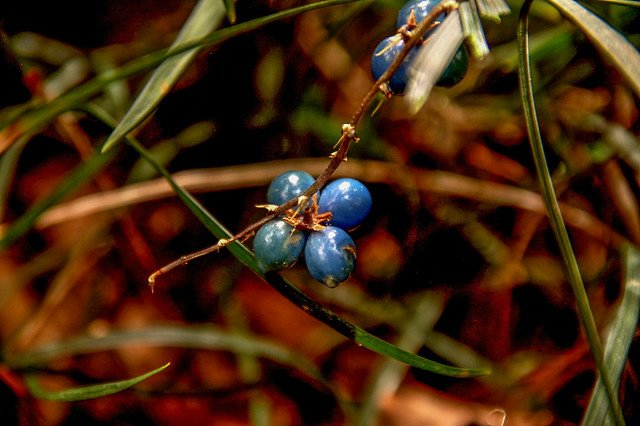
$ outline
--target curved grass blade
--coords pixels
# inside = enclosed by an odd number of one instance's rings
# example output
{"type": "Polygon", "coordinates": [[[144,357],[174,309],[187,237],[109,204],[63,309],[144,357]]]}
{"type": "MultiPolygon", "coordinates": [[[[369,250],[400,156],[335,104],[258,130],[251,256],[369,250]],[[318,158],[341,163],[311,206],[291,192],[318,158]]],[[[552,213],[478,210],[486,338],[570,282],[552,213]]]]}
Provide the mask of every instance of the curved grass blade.
{"type": "MultiPolygon", "coordinates": [[[[346,337],[367,348],[382,355],[388,356],[412,366],[443,375],[462,378],[482,376],[490,373],[489,369],[485,368],[469,369],[448,366],[405,351],[381,339],[350,323],[312,299],[296,287],[276,273],[262,273],[252,252],[237,240],[225,246],[237,259],[298,307],[346,337]]],[[[152,157],[148,151],[130,136],[126,141],[163,176],[179,197],[192,212],[217,239],[230,239],[233,235],[191,195],[175,182],[168,171],[152,157]]],[[[103,111],[92,105],[89,111],[104,122],[113,125],[113,120],[103,111]]]]}
{"type": "MultiPolygon", "coordinates": [[[[377,424],[376,419],[381,401],[390,396],[395,394],[408,370],[408,366],[389,358],[383,361],[369,378],[369,382],[358,415],[358,419],[356,423],[363,426],[377,424]]],[[[442,313],[443,307],[443,296],[432,293],[425,293],[419,296],[411,308],[411,312],[401,326],[401,331],[397,341],[397,346],[416,352],[424,343],[426,334],[435,324],[442,313]]]]}
{"type": "Polygon", "coordinates": [[[226,13],[228,21],[232,24],[235,24],[236,20],[236,13],[235,0],[224,0],[225,10],[226,8],[226,13]]]}
{"type": "Polygon", "coordinates": [[[476,6],[475,2],[462,2],[459,6],[459,11],[461,24],[465,38],[473,56],[478,60],[482,60],[485,56],[489,54],[489,49],[482,25],[476,6]]]}
{"type": "Polygon", "coordinates": [[[464,39],[464,35],[459,10],[452,10],[430,38],[430,42],[425,44],[416,55],[409,69],[410,78],[407,84],[406,99],[411,114],[416,114],[426,102],[432,89],[462,43],[464,39]]]}
{"type": "Polygon", "coordinates": [[[107,87],[112,82],[137,75],[156,67],[169,58],[191,50],[195,48],[216,46],[227,40],[256,30],[266,25],[286,19],[308,11],[361,0],[324,0],[318,2],[296,7],[219,30],[203,38],[176,46],[170,49],[162,49],[131,61],[121,67],[103,72],[91,80],[48,102],[33,108],[21,115],[17,121],[14,117],[0,121],[0,131],[10,130],[7,134],[8,142],[0,148],[0,153],[6,149],[11,143],[26,133],[38,131],[56,117],[64,112],[80,107],[107,87]]]}
{"type": "Polygon", "coordinates": [[[11,186],[18,163],[19,158],[25,145],[24,143],[17,143],[12,146],[7,151],[0,159],[0,222],[4,219],[7,206],[7,202],[11,186]]]}
{"type": "MultiPolygon", "coordinates": [[[[180,77],[196,58],[200,48],[195,48],[180,54],[170,57],[159,66],[153,73],[150,78],[125,115],[103,145],[102,152],[111,148],[149,116],[176,83],[180,77]]],[[[211,33],[221,22],[225,13],[225,7],[221,0],[200,0],[195,6],[192,12],[173,43],[172,48],[204,37],[211,33]]],[[[168,54],[172,51],[170,47],[168,54]]]]}
{"type": "Polygon", "coordinates": [[[42,213],[57,203],[72,191],[102,170],[113,158],[115,154],[115,150],[114,153],[108,153],[104,154],[94,153],[92,157],[80,165],[60,184],[55,189],[53,193],[35,204],[25,213],[10,226],[4,234],[0,235],[0,250],[4,250],[16,240],[29,231],[42,213]]]}
{"type": "Polygon", "coordinates": [[[56,343],[49,344],[39,349],[6,359],[5,363],[13,368],[25,368],[43,365],[58,358],[69,356],[119,349],[131,345],[159,346],[196,349],[217,350],[224,350],[247,355],[263,357],[298,369],[321,381],[322,375],[312,363],[302,356],[280,345],[255,336],[229,332],[212,326],[182,326],[155,326],[137,330],[130,330],[115,331],[100,337],[79,337],[56,343]]]}
{"type": "MultiPolygon", "coordinates": [[[[620,305],[608,331],[605,346],[605,362],[609,368],[613,383],[617,391],[630,346],[633,340],[638,321],[640,306],[640,252],[632,246],[627,246],[623,252],[623,262],[625,271],[624,284],[624,291],[620,305]]],[[[606,425],[612,424],[608,415],[608,404],[606,392],[600,380],[598,380],[583,420],[582,424],[587,426],[606,425]]]]}
{"type": "Polygon", "coordinates": [[[539,182],[551,225],[565,265],[568,280],[572,288],[580,317],[599,374],[602,379],[608,398],[612,415],[618,425],[624,425],[624,420],[621,408],[604,361],[602,346],[575,255],[561,213],[544,151],[533,92],[529,51],[529,12],[532,0],[528,0],[523,4],[519,18],[517,34],[520,61],[519,66],[519,79],[520,91],[530,146],[537,172],[539,182]]]}
{"type": "Polygon", "coordinates": [[[585,8],[576,1],[572,0],[546,0],[553,5],[565,16],[577,25],[601,52],[626,78],[630,85],[639,97],[640,95],[640,52],[622,35],[597,16],[585,8]]]}
{"type": "Polygon", "coordinates": [[[49,391],[42,388],[38,382],[36,375],[30,374],[25,377],[25,382],[30,393],[36,398],[53,401],[68,402],[91,399],[110,395],[119,392],[135,385],[167,368],[170,364],[170,362],[160,367],[147,373],[141,375],[127,380],[103,383],[94,385],[71,388],[59,391],[49,391]]]}

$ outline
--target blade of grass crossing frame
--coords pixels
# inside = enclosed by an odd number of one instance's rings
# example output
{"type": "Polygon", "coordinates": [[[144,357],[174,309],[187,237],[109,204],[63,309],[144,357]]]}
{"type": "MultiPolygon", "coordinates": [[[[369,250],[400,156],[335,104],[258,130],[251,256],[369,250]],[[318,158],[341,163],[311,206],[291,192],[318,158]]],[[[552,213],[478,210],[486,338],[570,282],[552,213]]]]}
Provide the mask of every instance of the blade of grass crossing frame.
{"type": "Polygon", "coordinates": [[[232,24],[235,24],[236,20],[236,15],[235,0],[224,0],[226,11],[228,21],[232,24]]]}
{"type": "Polygon", "coordinates": [[[417,53],[409,69],[409,79],[406,90],[406,100],[411,114],[416,114],[426,102],[432,89],[464,40],[464,35],[458,10],[452,10],[430,38],[430,42],[425,44],[417,53]]]}
{"type": "MultiPolygon", "coordinates": [[[[448,366],[405,351],[377,337],[350,323],[309,297],[295,286],[276,273],[262,273],[252,252],[239,242],[235,241],[225,246],[237,259],[265,281],[282,295],[306,312],[341,334],[353,340],[358,344],[366,347],[382,355],[389,356],[412,366],[439,374],[454,377],[475,377],[491,373],[487,368],[468,369],[448,366]]],[[[146,149],[131,137],[127,137],[127,143],[154,167],[167,181],[179,197],[192,212],[217,239],[229,239],[233,235],[191,195],[177,184],[166,169],[154,159],[146,149]]],[[[88,111],[107,124],[113,125],[114,120],[93,104],[88,111]]]]}
{"type": "Polygon", "coordinates": [[[551,176],[546,160],[537,115],[531,78],[528,29],[529,25],[528,17],[532,0],[526,0],[522,6],[517,31],[519,58],[519,77],[520,91],[530,146],[537,172],[540,187],[549,217],[550,223],[559,247],[567,273],[567,277],[573,291],[578,311],[597,370],[606,390],[610,408],[616,424],[623,425],[624,420],[616,393],[613,388],[607,368],[604,362],[602,346],[589,301],[582,279],[577,262],[560,210],[551,176]]]}
{"type": "MultiPolygon", "coordinates": [[[[171,89],[182,75],[195,59],[200,49],[195,48],[180,54],[170,57],[157,68],[116,128],[111,134],[102,148],[103,152],[111,148],[149,116],[171,89]]],[[[225,14],[225,8],[222,0],[199,0],[171,47],[179,46],[186,43],[201,39],[214,31],[222,20],[225,14]]]]}
{"type": "Polygon", "coordinates": [[[572,0],[546,0],[553,5],[565,16],[577,25],[601,52],[626,78],[630,85],[638,96],[640,96],[640,52],[622,35],[597,16],[585,8],[576,1],[572,0]]]}
{"type": "Polygon", "coordinates": [[[461,24],[467,45],[470,49],[472,54],[476,59],[481,60],[487,55],[489,54],[489,48],[485,37],[483,28],[474,3],[472,2],[464,2],[459,5],[459,11],[461,24]]]}
{"type": "Polygon", "coordinates": [[[38,349],[11,357],[4,361],[13,368],[22,368],[35,367],[46,364],[58,358],[99,352],[103,351],[121,349],[131,345],[157,346],[212,350],[224,350],[242,354],[247,354],[273,360],[284,365],[296,368],[319,380],[323,380],[321,375],[313,363],[302,356],[276,343],[251,335],[229,332],[210,325],[180,326],[165,325],[148,327],[140,330],[130,330],[114,331],[100,337],[76,337],[61,342],[51,343],[38,349]]]}
{"type": "Polygon", "coordinates": [[[110,395],[121,391],[131,387],[167,368],[171,363],[167,363],[161,367],[149,372],[127,380],[97,384],[88,386],[76,387],[58,391],[51,391],[43,389],[38,382],[36,375],[30,374],[26,375],[25,382],[30,393],[36,398],[53,401],[68,402],[86,400],[110,395]]]}
{"type": "Polygon", "coordinates": [[[67,195],[101,171],[115,155],[115,149],[113,153],[100,154],[96,152],[86,161],[81,164],[55,188],[53,192],[45,198],[37,202],[25,213],[20,216],[0,237],[0,250],[5,249],[20,237],[28,232],[42,213],[59,202],[67,195]]]}
{"type": "Polygon", "coordinates": [[[4,220],[7,207],[9,193],[16,169],[18,164],[18,160],[25,144],[19,142],[10,147],[5,154],[0,157],[0,223],[4,220]]]}
{"type": "Polygon", "coordinates": [[[289,18],[308,11],[354,2],[359,0],[325,0],[289,9],[263,17],[258,18],[229,27],[221,29],[203,38],[177,46],[172,49],[163,49],[133,60],[121,67],[103,72],[87,82],[46,103],[30,109],[17,117],[12,117],[0,120],[0,132],[11,127],[13,131],[7,136],[12,139],[0,148],[0,154],[12,143],[27,133],[37,131],[62,113],[71,110],[81,108],[84,103],[101,92],[112,82],[137,75],[154,68],[158,66],[171,57],[191,50],[195,48],[218,45],[227,40],[256,30],[263,26],[289,18]]]}
{"type": "MultiPolygon", "coordinates": [[[[635,247],[629,246],[624,249],[622,254],[625,273],[623,284],[623,295],[619,307],[607,333],[605,347],[605,362],[609,368],[612,381],[617,391],[619,387],[620,379],[627,357],[629,349],[634,337],[638,321],[640,306],[640,253],[635,247]]],[[[608,415],[608,404],[606,392],[600,380],[595,383],[594,391],[583,420],[582,424],[588,426],[596,426],[612,424],[608,415]]]]}

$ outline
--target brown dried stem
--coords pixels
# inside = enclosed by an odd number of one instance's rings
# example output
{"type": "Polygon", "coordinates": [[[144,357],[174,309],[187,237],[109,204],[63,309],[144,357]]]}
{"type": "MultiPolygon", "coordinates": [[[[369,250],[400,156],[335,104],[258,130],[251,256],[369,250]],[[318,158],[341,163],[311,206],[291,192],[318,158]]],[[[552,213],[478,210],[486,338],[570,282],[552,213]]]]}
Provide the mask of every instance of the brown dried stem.
{"type": "Polygon", "coordinates": [[[149,283],[152,288],[157,278],[165,273],[194,259],[217,251],[234,241],[244,241],[252,235],[262,226],[284,212],[297,206],[299,198],[308,199],[325,185],[340,165],[346,160],[348,151],[352,142],[359,142],[355,131],[360,121],[373,102],[382,85],[386,83],[400,66],[410,50],[420,43],[424,35],[432,26],[436,19],[441,13],[456,9],[458,5],[457,1],[453,0],[444,2],[435,7],[423,21],[416,26],[414,30],[401,30],[403,35],[408,37],[402,50],[389,67],[372,86],[367,93],[349,123],[342,126],[342,133],[335,146],[339,149],[331,154],[331,160],[320,175],[311,186],[302,193],[300,197],[292,199],[281,205],[261,219],[250,225],[229,239],[219,241],[214,245],[190,254],[183,256],[159,269],[150,275],[148,279],[149,283]]]}

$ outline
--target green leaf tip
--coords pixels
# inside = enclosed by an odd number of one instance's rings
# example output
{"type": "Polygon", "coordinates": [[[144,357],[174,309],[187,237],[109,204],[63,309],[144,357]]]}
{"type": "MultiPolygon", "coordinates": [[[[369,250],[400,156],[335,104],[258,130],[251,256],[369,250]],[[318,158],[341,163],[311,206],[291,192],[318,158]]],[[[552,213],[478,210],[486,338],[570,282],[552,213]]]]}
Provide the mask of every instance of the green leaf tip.
{"type": "Polygon", "coordinates": [[[410,366],[441,375],[459,378],[471,378],[485,376],[491,374],[491,369],[486,367],[472,368],[463,368],[445,365],[440,363],[409,352],[399,348],[384,340],[376,337],[368,333],[363,330],[357,329],[355,339],[356,343],[382,355],[387,356],[402,362],[410,366]]]}
{"type": "MultiPolygon", "coordinates": [[[[201,47],[196,47],[178,55],[168,57],[153,73],[143,89],[118,125],[113,131],[104,144],[101,150],[103,153],[109,150],[117,144],[128,134],[149,117],[194,60],[201,47]]],[[[198,41],[212,33],[218,26],[223,19],[225,8],[221,0],[199,0],[188,19],[177,36],[166,55],[170,55],[172,49],[187,43],[198,41]]]]}
{"type": "Polygon", "coordinates": [[[133,386],[146,379],[162,371],[168,367],[171,363],[168,363],[156,369],[136,377],[122,381],[108,382],[94,385],[75,387],[57,391],[49,391],[42,388],[38,382],[36,375],[30,374],[25,377],[25,383],[30,393],[36,398],[45,400],[63,402],[71,402],[97,398],[113,394],[121,391],[133,386]]]}

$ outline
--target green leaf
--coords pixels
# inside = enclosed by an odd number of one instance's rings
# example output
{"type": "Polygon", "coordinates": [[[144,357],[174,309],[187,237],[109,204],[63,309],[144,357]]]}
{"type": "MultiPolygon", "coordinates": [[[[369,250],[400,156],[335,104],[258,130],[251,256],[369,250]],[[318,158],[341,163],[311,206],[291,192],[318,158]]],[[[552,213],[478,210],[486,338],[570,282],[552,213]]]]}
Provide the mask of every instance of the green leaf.
{"type": "Polygon", "coordinates": [[[135,385],[167,368],[171,363],[167,363],[161,367],[139,376],[126,380],[72,388],[58,391],[49,391],[42,388],[38,382],[36,376],[32,374],[28,374],[25,378],[26,385],[30,393],[36,398],[53,401],[68,402],[91,399],[110,395],[119,392],[135,385]]]}
{"type": "MultiPolygon", "coordinates": [[[[26,134],[38,131],[48,123],[64,112],[82,107],[82,105],[105,89],[109,85],[115,81],[134,76],[159,66],[168,58],[187,52],[196,48],[218,45],[229,39],[254,31],[263,26],[286,19],[311,10],[353,2],[358,0],[325,0],[289,9],[219,30],[203,38],[176,46],[170,49],[164,49],[149,54],[134,60],[119,68],[109,70],[102,73],[86,83],[73,89],[61,96],[31,109],[23,114],[17,119],[13,116],[0,121],[0,131],[12,126],[7,145],[26,134]]],[[[0,149],[0,154],[7,147],[3,145],[0,149]]]]}
{"type": "MultiPolygon", "coordinates": [[[[276,273],[263,274],[258,266],[257,261],[252,252],[239,242],[235,241],[225,246],[237,259],[298,307],[343,335],[353,340],[358,344],[366,347],[382,355],[388,356],[414,367],[453,377],[474,377],[489,374],[491,370],[484,368],[468,369],[448,366],[405,351],[369,333],[345,320],[309,297],[292,284],[276,273]]],[[[185,204],[213,235],[220,239],[228,239],[233,235],[190,194],[177,184],[168,171],[152,157],[149,151],[129,136],[126,141],[163,176],[179,197],[185,204]]],[[[94,105],[86,110],[107,124],[113,125],[114,120],[105,112],[94,105]]]]}
{"type": "MultiPolygon", "coordinates": [[[[125,115],[104,144],[102,148],[103,152],[111,148],[149,116],[171,89],[197,56],[200,48],[195,48],[180,54],[170,57],[157,68],[125,115]]],[[[197,4],[172,45],[172,48],[200,39],[210,34],[221,22],[225,13],[225,8],[222,0],[200,0],[197,4]]],[[[172,53],[170,47],[168,54],[172,53]]]]}
{"type": "MultiPolygon", "coordinates": [[[[614,387],[618,389],[623,368],[625,364],[630,346],[633,340],[638,322],[640,307],[640,253],[635,247],[626,246],[623,253],[623,263],[625,268],[624,291],[620,305],[606,335],[605,352],[605,362],[608,367],[614,387]]],[[[583,425],[607,425],[612,424],[609,414],[607,395],[601,380],[598,380],[583,420],[583,425]]]]}
{"type": "Polygon", "coordinates": [[[622,35],[597,16],[574,0],[546,0],[553,5],[564,15],[579,27],[592,42],[601,52],[626,78],[631,86],[638,96],[640,96],[640,52],[622,35]]]}
{"type": "MultiPolygon", "coordinates": [[[[487,55],[489,54],[489,49],[480,18],[476,7],[476,3],[472,2],[462,2],[459,7],[459,11],[462,28],[469,48],[472,54],[476,59],[481,60],[487,55]]],[[[499,21],[499,16],[497,18],[499,21]]]]}
{"type": "Polygon", "coordinates": [[[66,196],[81,185],[94,176],[104,168],[114,156],[115,152],[103,154],[95,153],[83,163],[78,166],[75,170],[60,183],[50,195],[34,204],[28,211],[20,216],[0,237],[0,250],[5,249],[20,237],[29,231],[42,213],[59,202],[66,196]]]}
{"type": "Polygon", "coordinates": [[[525,120],[527,127],[529,143],[534,161],[542,194],[547,210],[551,227],[554,233],[566,269],[567,277],[573,291],[580,319],[586,335],[589,346],[599,374],[603,381],[612,414],[615,418],[616,424],[624,424],[624,420],[619,402],[613,387],[604,358],[602,346],[589,301],[582,279],[576,257],[560,210],[551,175],[546,160],[536,108],[531,75],[529,35],[529,11],[532,0],[525,2],[521,10],[517,33],[520,60],[519,67],[519,86],[525,120]]]}
{"type": "Polygon", "coordinates": [[[459,10],[452,10],[446,17],[435,32],[429,37],[429,41],[417,53],[409,69],[410,78],[407,84],[406,95],[406,101],[412,114],[416,114],[426,102],[432,89],[464,40],[464,36],[459,10]]]}
{"type": "Polygon", "coordinates": [[[114,331],[99,337],[78,337],[59,342],[49,344],[36,350],[11,357],[5,359],[5,363],[13,368],[25,368],[43,365],[60,357],[92,353],[109,350],[121,349],[129,345],[157,346],[213,350],[225,350],[240,354],[263,357],[296,368],[321,381],[321,374],[313,364],[302,356],[276,343],[252,335],[230,332],[210,325],[180,326],[165,325],[148,327],[140,330],[124,330],[114,331]]]}
{"type": "MultiPolygon", "coordinates": [[[[425,358],[401,349],[377,337],[350,323],[326,308],[309,297],[295,286],[276,273],[262,274],[253,253],[237,240],[225,246],[237,259],[259,276],[286,298],[309,314],[329,326],[336,331],[362,345],[382,355],[388,356],[412,366],[439,374],[455,377],[474,377],[489,374],[489,370],[485,368],[469,369],[448,366],[425,358]]],[[[156,162],[144,147],[129,138],[128,143],[155,167],[167,180],[178,196],[211,233],[220,239],[229,239],[233,235],[214,217],[194,198],[177,184],[166,169],[156,162]]]]}

